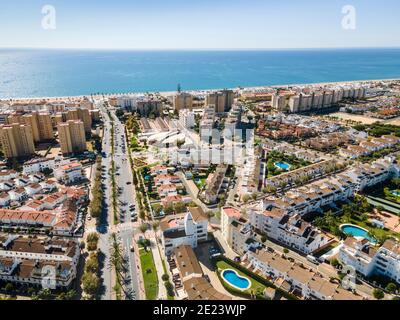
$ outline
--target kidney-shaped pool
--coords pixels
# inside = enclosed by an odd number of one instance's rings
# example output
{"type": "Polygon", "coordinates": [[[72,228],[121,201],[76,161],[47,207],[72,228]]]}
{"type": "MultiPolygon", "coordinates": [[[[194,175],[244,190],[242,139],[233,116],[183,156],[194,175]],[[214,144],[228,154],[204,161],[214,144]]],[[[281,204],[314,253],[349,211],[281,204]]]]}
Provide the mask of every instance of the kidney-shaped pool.
{"type": "Polygon", "coordinates": [[[226,282],[233,287],[238,289],[241,290],[246,290],[250,288],[251,284],[250,280],[247,278],[239,275],[235,270],[229,269],[225,269],[222,273],[221,275],[225,282],[226,282]]]}

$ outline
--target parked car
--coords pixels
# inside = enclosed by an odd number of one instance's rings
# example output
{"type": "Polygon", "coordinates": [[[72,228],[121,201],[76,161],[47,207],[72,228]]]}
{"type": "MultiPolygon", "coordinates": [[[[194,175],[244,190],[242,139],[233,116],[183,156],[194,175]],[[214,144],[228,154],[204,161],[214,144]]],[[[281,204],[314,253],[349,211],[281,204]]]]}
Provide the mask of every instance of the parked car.
{"type": "Polygon", "coordinates": [[[307,255],[307,260],[314,264],[318,265],[319,263],[318,259],[315,257],[311,255],[307,255]]]}

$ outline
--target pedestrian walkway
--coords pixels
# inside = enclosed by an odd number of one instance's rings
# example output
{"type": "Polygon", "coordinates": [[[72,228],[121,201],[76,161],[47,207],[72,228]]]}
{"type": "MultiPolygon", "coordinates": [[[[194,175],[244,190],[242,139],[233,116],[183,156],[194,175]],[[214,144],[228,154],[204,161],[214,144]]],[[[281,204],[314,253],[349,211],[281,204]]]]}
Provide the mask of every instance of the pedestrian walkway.
{"type": "Polygon", "coordinates": [[[162,275],[164,274],[164,270],[162,260],[162,258],[160,254],[156,240],[153,235],[150,239],[151,243],[151,248],[155,265],[157,272],[159,284],[158,298],[162,300],[167,300],[167,294],[166,289],[164,285],[164,281],[162,279],[162,275]]]}
{"type": "Polygon", "coordinates": [[[139,258],[140,253],[138,244],[137,243],[139,239],[140,238],[136,235],[134,235],[133,245],[134,245],[135,252],[134,256],[135,258],[136,264],[138,271],[138,278],[137,276],[139,288],[138,295],[138,300],[145,300],[146,295],[145,294],[144,284],[143,279],[143,275],[141,265],[140,256],[139,258]]]}

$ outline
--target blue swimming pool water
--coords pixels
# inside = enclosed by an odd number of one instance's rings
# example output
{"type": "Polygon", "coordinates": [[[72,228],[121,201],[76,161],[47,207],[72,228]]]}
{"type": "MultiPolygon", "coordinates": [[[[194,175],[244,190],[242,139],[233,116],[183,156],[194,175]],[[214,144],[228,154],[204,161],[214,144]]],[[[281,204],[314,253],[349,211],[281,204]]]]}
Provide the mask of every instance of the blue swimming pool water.
{"type": "Polygon", "coordinates": [[[233,286],[238,288],[241,289],[247,289],[250,287],[250,283],[249,279],[246,278],[238,275],[234,270],[224,270],[222,274],[223,279],[233,286]]]}
{"type": "Polygon", "coordinates": [[[345,225],[341,227],[341,229],[345,234],[350,235],[356,237],[362,237],[366,239],[372,243],[374,243],[377,241],[369,235],[367,231],[357,226],[353,225],[345,225]]]}
{"type": "Polygon", "coordinates": [[[390,192],[392,193],[392,194],[396,196],[400,196],[400,192],[396,190],[394,190],[390,192]]]}
{"type": "Polygon", "coordinates": [[[290,165],[286,163],[282,162],[276,162],[274,165],[279,168],[283,170],[287,170],[286,171],[290,169],[290,165]]]}

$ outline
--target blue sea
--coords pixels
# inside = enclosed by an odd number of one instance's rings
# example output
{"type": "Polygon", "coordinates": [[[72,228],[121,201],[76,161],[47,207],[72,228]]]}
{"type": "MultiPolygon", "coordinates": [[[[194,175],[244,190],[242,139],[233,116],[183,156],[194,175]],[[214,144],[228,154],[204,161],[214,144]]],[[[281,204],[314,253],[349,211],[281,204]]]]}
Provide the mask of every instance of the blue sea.
{"type": "Polygon", "coordinates": [[[400,78],[400,49],[353,49],[315,50],[221,51],[114,51],[68,50],[0,49],[0,98],[86,95],[92,93],[116,93],[158,91],[175,91],[179,82],[183,90],[196,89],[231,88],[237,87],[327,82],[358,80],[400,78]]]}

